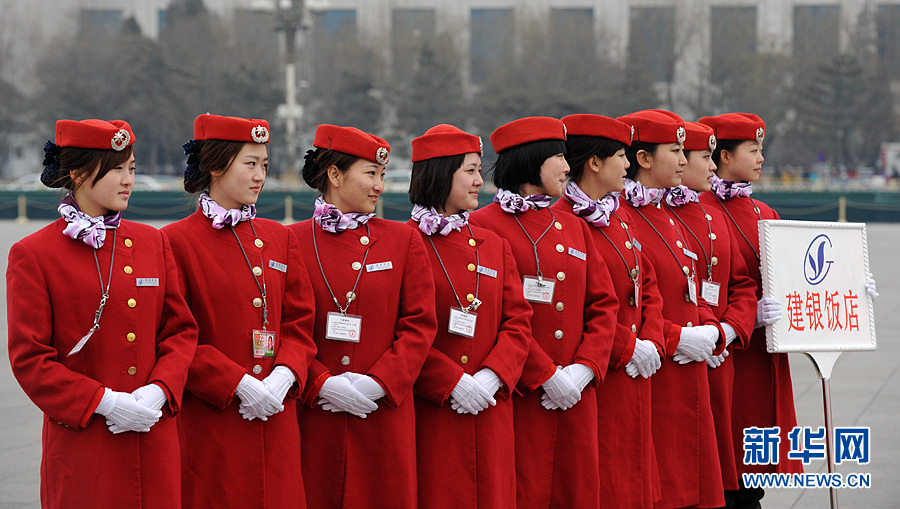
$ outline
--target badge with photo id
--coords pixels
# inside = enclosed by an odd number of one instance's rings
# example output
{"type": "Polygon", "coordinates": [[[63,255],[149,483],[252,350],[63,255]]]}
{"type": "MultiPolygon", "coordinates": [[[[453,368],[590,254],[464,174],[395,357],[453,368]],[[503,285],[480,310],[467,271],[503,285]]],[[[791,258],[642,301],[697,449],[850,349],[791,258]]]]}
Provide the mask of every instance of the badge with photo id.
{"type": "Polygon", "coordinates": [[[699,304],[698,303],[697,298],[697,288],[692,277],[687,276],[687,280],[689,301],[695,305],[699,304]]]}
{"type": "Polygon", "coordinates": [[[327,316],[326,331],[325,338],[333,340],[351,342],[360,342],[361,323],[362,317],[358,315],[344,314],[337,312],[329,312],[327,316]]]}
{"type": "Polygon", "coordinates": [[[553,299],[553,295],[555,286],[555,282],[547,279],[541,280],[534,276],[523,276],[523,288],[524,298],[530,302],[547,303],[551,303],[553,299]]]}
{"type": "Polygon", "coordinates": [[[448,324],[448,331],[451,333],[471,338],[473,338],[475,330],[477,318],[477,314],[471,311],[465,312],[461,309],[457,307],[451,307],[448,324]]]}
{"type": "Polygon", "coordinates": [[[704,279],[701,282],[702,289],[701,290],[701,295],[710,306],[718,306],[720,290],[720,283],[704,279]]]}
{"type": "Polygon", "coordinates": [[[273,331],[254,329],[252,334],[253,352],[254,358],[274,357],[275,353],[275,341],[276,333],[273,331]]]}

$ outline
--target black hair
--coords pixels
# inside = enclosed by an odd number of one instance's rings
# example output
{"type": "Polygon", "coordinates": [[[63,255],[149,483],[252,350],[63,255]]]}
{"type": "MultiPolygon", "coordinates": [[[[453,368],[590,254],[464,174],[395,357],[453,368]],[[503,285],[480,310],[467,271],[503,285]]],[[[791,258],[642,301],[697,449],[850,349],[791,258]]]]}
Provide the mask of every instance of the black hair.
{"type": "Polygon", "coordinates": [[[302,177],[307,185],[323,194],[325,193],[328,187],[328,183],[327,170],[333,165],[339,169],[342,173],[347,171],[360,157],[333,150],[319,148],[315,148],[307,151],[304,158],[305,162],[302,171],[302,177]]]}
{"type": "Polygon", "coordinates": [[[712,158],[714,163],[719,166],[721,158],[721,151],[726,150],[733,153],[737,148],[738,146],[746,141],[753,141],[751,140],[734,140],[716,139],[716,148],[712,152],[712,158]]]}
{"type": "Polygon", "coordinates": [[[539,140],[507,148],[500,153],[492,168],[492,181],[496,187],[516,193],[522,184],[531,184],[537,186],[542,186],[540,173],[542,164],[549,158],[558,154],[566,154],[566,146],[564,140],[539,140]]]}
{"type": "Polygon", "coordinates": [[[428,208],[442,209],[452,189],[453,177],[456,171],[464,164],[465,154],[437,157],[420,161],[414,162],[412,166],[409,191],[409,199],[410,203],[428,208]]]}
{"type": "Polygon", "coordinates": [[[626,148],[626,156],[629,163],[629,167],[626,172],[626,178],[633,180],[641,168],[637,161],[636,155],[638,151],[643,150],[653,155],[657,150],[660,144],[637,141],[633,141],[631,145],[626,148]]]}
{"type": "Polygon", "coordinates": [[[133,144],[120,151],[108,149],[91,149],[76,147],[61,147],[59,151],[59,165],[58,176],[54,183],[59,185],[53,187],[63,187],[73,192],[84,183],[86,178],[92,174],[95,168],[100,168],[90,185],[92,187],[112,169],[125,163],[133,155],[133,144]],[[82,179],[80,184],[71,178],[71,174],[82,179]]]}
{"type": "Polygon", "coordinates": [[[211,172],[227,170],[243,148],[245,142],[240,141],[218,140],[196,140],[192,150],[196,154],[197,160],[196,170],[192,172],[187,170],[184,186],[186,192],[195,193],[209,188],[212,180],[211,172]]]}
{"type": "Polygon", "coordinates": [[[584,164],[594,156],[604,160],[614,155],[620,150],[626,147],[626,145],[616,140],[599,136],[569,135],[565,143],[567,151],[566,155],[566,159],[570,169],[568,176],[577,182],[583,174],[584,164]]]}

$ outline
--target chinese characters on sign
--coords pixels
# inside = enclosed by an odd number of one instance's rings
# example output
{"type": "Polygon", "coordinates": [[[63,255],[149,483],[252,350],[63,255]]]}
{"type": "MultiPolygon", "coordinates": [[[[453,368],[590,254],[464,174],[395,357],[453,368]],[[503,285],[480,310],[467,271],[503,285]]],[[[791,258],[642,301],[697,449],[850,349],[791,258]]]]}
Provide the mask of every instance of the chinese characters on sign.
{"type": "MultiPolygon", "coordinates": [[[[744,429],[743,440],[744,464],[755,465],[779,464],[780,427],[761,428],[752,427],[744,429]]],[[[835,463],[854,462],[860,465],[868,464],[870,460],[870,427],[835,427],[834,439],[835,463]]],[[[791,444],[791,449],[788,453],[788,459],[801,460],[806,466],[814,459],[826,460],[825,428],[797,427],[788,434],[791,444]]]]}
{"type": "Polygon", "coordinates": [[[799,291],[793,291],[785,296],[787,315],[788,331],[801,331],[815,332],[820,330],[839,331],[859,331],[858,296],[853,291],[848,289],[842,293],[837,291],[811,292],[807,290],[805,300],[799,291]]]}

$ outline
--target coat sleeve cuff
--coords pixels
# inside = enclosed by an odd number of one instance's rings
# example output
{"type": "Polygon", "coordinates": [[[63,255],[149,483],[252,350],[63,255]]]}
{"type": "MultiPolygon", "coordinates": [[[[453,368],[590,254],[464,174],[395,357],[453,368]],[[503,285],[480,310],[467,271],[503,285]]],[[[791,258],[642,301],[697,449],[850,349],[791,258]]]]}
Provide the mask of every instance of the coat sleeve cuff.
{"type": "Polygon", "coordinates": [[[83,429],[87,426],[100,403],[105,392],[105,387],[101,386],[97,390],[91,400],[86,412],[82,417],[78,425],[79,429],[83,429]]]}

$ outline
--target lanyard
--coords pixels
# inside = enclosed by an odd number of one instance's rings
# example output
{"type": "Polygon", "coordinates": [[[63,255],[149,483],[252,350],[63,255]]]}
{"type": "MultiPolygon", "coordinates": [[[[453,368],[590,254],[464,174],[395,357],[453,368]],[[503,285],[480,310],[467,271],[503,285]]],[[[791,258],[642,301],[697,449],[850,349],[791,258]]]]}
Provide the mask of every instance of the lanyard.
{"type": "MultiPolygon", "coordinates": [[[[617,253],[625,266],[630,278],[633,283],[637,284],[640,272],[638,257],[636,252],[636,248],[632,249],[634,257],[635,263],[634,269],[630,268],[622,253],[611,239],[606,234],[602,228],[597,228],[600,232],[607,240],[617,253]]],[[[613,210],[613,214],[623,227],[630,242],[634,245],[634,241],[628,229],[624,227],[625,224],[617,214],[613,210]]]]}
{"type": "Polygon", "coordinates": [[[99,282],[102,294],[100,302],[95,314],[92,327],[79,341],[67,355],[67,357],[79,352],[84,346],[93,333],[100,328],[99,324],[105,305],[108,300],[113,266],[116,242],[115,243],[117,229],[113,229],[113,245],[111,255],[108,277],[106,287],[103,286],[102,275],[97,254],[97,248],[93,248],[93,255],[98,273],[99,282]]]}
{"type": "MultiPolygon", "coordinates": [[[[656,233],[666,246],[669,251],[672,255],[675,260],[677,265],[681,265],[681,262],[675,253],[671,248],[666,240],[649,219],[640,211],[638,207],[634,207],[634,209],[656,233]]],[[[680,231],[673,226],[673,227],[680,238],[684,243],[684,239],[681,235],[680,231]]],[[[694,262],[691,258],[691,263],[692,267],[691,272],[693,272],[694,266],[694,262]]],[[[692,278],[692,275],[686,272],[685,275],[689,278],[692,278]]],[[[688,269],[683,266],[685,271],[688,269]]]]}
{"type": "MultiPolygon", "coordinates": [[[[252,266],[233,225],[229,225],[241,250],[248,267],[260,292],[263,303],[263,328],[265,329],[268,324],[267,317],[267,300],[264,270],[264,268],[261,273],[262,279],[262,285],[257,276],[253,273],[252,266]]],[[[257,236],[251,218],[248,222],[254,236],[257,236]]],[[[262,268],[263,264],[263,260],[262,255],[260,255],[261,263],[260,267],[262,268]]]]}
{"type": "MultiPolygon", "coordinates": [[[[706,259],[708,271],[708,279],[712,282],[712,265],[711,261],[713,252],[713,245],[711,225],[711,220],[707,219],[708,236],[710,240],[710,248],[708,254],[702,244],[702,243],[692,230],[677,213],[676,208],[667,204],[667,206],[672,213],[679,221],[697,242],[706,259]]],[[[704,208],[698,202],[697,204],[700,208],[705,218],[708,216],[704,208]]]]}
{"type": "MultiPolygon", "coordinates": [[[[463,307],[450,277],[430,235],[426,235],[432,247],[450,286],[454,296],[461,310],[466,313],[471,310],[476,310],[481,303],[478,297],[480,285],[480,272],[476,272],[476,287],[474,301],[467,306],[463,307]]],[[[476,267],[480,267],[478,250],[476,247],[475,255],[476,267]]],[[[468,224],[466,225],[472,238],[475,238],[468,224]]]]}
{"type": "Polygon", "coordinates": [[[555,222],[555,216],[552,210],[548,207],[551,217],[551,221],[542,234],[538,237],[537,241],[533,240],[519,220],[516,214],[512,215],[532,245],[536,264],[537,275],[539,283],[543,281],[542,274],[539,263],[539,258],[537,249],[537,245],[551,228],[555,222]]]}
{"type": "MultiPolygon", "coordinates": [[[[325,275],[317,246],[316,235],[316,224],[312,224],[312,233],[314,249],[320,272],[336,306],[342,315],[345,315],[352,301],[357,297],[356,292],[367,258],[371,244],[367,245],[364,255],[363,261],[358,272],[357,278],[351,291],[346,294],[347,302],[345,306],[341,307],[325,275]]],[[[368,223],[365,223],[367,235],[371,236],[370,229],[368,223]]]]}
{"type": "MultiPolygon", "coordinates": [[[[717,195],[715,195],[717,199],[720,203],[723,209],[729,217],[733,225],[737,228],[739,232],[756,256],[757,259],[760,260],[760,256],[755,246],[750,241],[739,225],[730,213],[723,200],[717,195]]],[[[758,216],[758,220],[760,220],[761,216],[755,203],[752,199],[748,197],[754,205],[754,210],[758,216]]]]}

